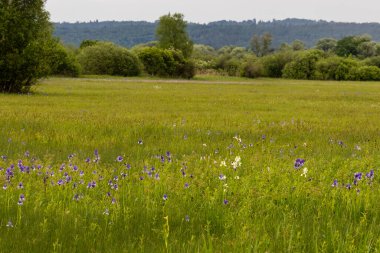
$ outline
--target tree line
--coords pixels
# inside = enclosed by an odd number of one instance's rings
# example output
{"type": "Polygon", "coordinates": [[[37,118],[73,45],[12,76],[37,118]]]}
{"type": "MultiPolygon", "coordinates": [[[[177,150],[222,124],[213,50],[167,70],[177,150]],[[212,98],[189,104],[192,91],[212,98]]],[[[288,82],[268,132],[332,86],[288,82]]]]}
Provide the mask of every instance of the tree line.
{"type": "Polygon", "coordinates": [[[310,48],[302,41],[296,40],[290,43],[283,43],[277,47],[273,46],[273,35],[267,32],[252,35],[248,47],[226,46],[216,49],[208,45],[194,44],[187,31],[187,24],[182,14],[176,13],[162,16],[157,23],[156,32],[156,40],[126,48],[111,42],[95,40],[83,40],[79,47],[66,45],[52,36],[52,26],[49,20],[49,15],[44,8],[44,0],[27,1],[19,0],[0,0],[0,92],[27,92],[39,78],[50,75],[57,75],[77,77],[81,74],[129,76],[147,75],[180,78],[192,78],[196,73],[251,77],[279,77],[297,79],[343,80],[380,80],[380,44],[374,42],[369,35],[346,36],[338,40],[333,38],[323,38],[310,48]]]}

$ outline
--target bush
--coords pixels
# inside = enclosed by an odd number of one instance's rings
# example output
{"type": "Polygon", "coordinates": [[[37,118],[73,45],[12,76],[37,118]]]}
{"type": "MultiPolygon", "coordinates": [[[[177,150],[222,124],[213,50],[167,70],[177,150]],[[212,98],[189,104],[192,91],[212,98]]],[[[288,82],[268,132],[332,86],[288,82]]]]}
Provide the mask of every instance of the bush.
{"type": "Polygon", "coordinates": [[[195,74],[195,67],[194,63],[189,60],[185,59],[180,51],[176,50],[166,49],[162,49],[155,47],[149,47],[144,49],[139,50],[138,56],[144,67],[144,70],[150,75],[165,77],[171,77],[192,78],[195,74]]]}
{"type": "Polygon", "coordinates": [[[356,74],[356,70],[359,66],[359,63],[355,60],[351,58],[343,58],[337,67],[335,73],[335,80],[355,80],[357,79],[356,74]]]}
{"type": "Polygon", "coordinates": [[[356,78],[357,80],[366,81],[379,81],[380,79],[380,68],[373,66],[361,66],[363,67],[359,67],[356,72],[356,78]]]}
{"type": "Polygon", "coordinates": [[[80,73],[80,66],[73,51],[71,51],[67,48],[65,48],[62,44],[58,43],[52,48],[50,59],[49,57],[51,71],[50,72],[51,75],[57,75],[74,77],[78,77],[80,73]]]}
{"type": "Polygon", "coordinates": [[[137,57],[131,53],[125,48],[113,44],[111,43],[99,42],[93,45],[83,48],[80,52],[78,56],[78,60],[82,67],[84,74],[111,75],[126,76],[136,76],[140,74],[141,70],[139,61],[137,57]]]}
{"type": "Polygon", "coordinates": [[[262,63],[261,63],[257,61],[248,61],[242,65],[241,76],[251,78],[257,78],[263,76],[263,73],[264,69],[262,63]]]}
{"type": "Polygon", "coordinates": [[[315,76],[316,64],[319,59],[323,57],[323,51],[317,50],[309,50],[301,53],[297,55],[295,59],[289,63],[286,64],[283,70],[283,77],[293,79],[307,79],[307,80],[316,78],[315,76]]]}
{"type": "Polygon", "coordinates": [[[375,66],[380,68],[380,56],[376,56],[374,57],[366,58],[363,62],[364,65],[369,66],[375,66]]]}
{"type": "Polygon", "coordinates": [[[291,51],[284,50],[284,51],[279,52],[271,55],[265,56],[260,59],[260,61],[263,67],[263,74],[268,77],[270,77],[277,78],[282,77],[282,73],[284,68],[286,64],[292,61],[296,54],[291,51]]]}

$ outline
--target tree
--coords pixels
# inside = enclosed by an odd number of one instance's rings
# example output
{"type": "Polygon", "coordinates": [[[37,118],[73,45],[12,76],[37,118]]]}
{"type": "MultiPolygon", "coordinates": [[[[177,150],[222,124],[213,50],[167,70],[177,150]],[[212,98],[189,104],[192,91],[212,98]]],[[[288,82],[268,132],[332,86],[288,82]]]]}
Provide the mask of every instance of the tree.
{"type": "Polygon", "coordinates": [[[337,55],[339,56],[343,56],[343,57],[352,55],[353,56],[357,56],[360,52],[359,48],[361,44],[367,42],[371,42],[371,37],[367,35],[364,35],[360,36],[348,36],[343,38],[337,42],[336,50],[335,50],[337,55]]]}
{"type": "Polygon", "coordinates": [[[191,56],[193,48],[193,43],[190,39],[188,35],[186,30],[187,24],[183,19],[183,14],[176,13],[172,15],[170,14],[160,17],[158,25],[156,31],[156,35],[159,43],[158,44],[160,48],[167,49],[173,49],[181,51],[184,57],[188,58],[191,56]]]}
{"type": "Polygon", "coordinates": [[[26,92],[38,79],[47,75],[50,71],[49,66],[49,47],[53,47],[57,44],[52,41],[52,28],[49,19],[49,14],[44,8],[45,0],[39,0],[27,1],[23,0],[0,0],[0,92],[26,92]]]}
{"type": "Polygon", "coordinates": [[[316,44],[316,49],[323,50],[325,52],[334,51],[337,45],[337,40],[332,38],[323,38],[319,40],[318,41],[316,44]]]}
{"type": "Polygon", "coordinates": [[[269,33],[265,33],[261,36],[255,35],[252,36],[250,43],[251,50],[258,56],[264,56],[268,54],[272,51],[271,47],[272,41],[272,35],[269,33]]]}

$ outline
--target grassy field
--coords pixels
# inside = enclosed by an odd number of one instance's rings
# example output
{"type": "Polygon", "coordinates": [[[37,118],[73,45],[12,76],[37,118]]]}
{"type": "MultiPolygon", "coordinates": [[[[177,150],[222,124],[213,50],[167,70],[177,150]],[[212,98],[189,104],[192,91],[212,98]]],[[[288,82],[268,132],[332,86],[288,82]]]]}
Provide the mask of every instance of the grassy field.
{"type": "Polygon", "coordinates": [[[380,83],[300,81],[261,79],[257,80],[199,77],[193,81],[107,79],[107,78],[66,79],[54,78],[43,81],[31,95],[0,95],[0,193],[0,252],[380,252],[380,191],[378,174],[380,166],[380,83]]]}

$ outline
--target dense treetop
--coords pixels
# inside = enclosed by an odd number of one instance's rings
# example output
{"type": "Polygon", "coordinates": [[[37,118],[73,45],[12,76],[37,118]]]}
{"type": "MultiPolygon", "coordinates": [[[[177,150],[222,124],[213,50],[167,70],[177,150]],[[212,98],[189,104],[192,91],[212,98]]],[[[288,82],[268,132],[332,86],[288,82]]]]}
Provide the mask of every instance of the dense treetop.
{"type": "MultiPolygon", "coordinates": [[[[204,44],[209,45],[215,48],[220,48],[226,45],[231,45],[248,47],[253,34],[262,35],[266,33],[270,33],[273,39],[272,43],[273,47],[277,48],[283,43],[290,43],[296,40],[301,40],[309,47],[314,46],[317,41],[321,38],[330,38],[340,39],[347,36],[352,35],[370,34],[375,41],[380,41],[380,24],[376,23],[365,23],[361,24],[353,23],[343,23],[297,19],[287,19],[285,20],[276,20],[265,22],[253,20],[240,22],[230,21],[221,21],[204,24],[189,23],[187,27],[191,40],[198,44],[204,44]]],[[[153,23],[140,21],[139,22],[129,21],[122,22],[108,21],[109,22],[69,23],[55,23],[55,35],[62,39],[64,43],[78,45],[84,40],[89,39],[107,41],[111,41],[117,44],[129,47],[139,44],[155,40],[155,32],[158,22],[153,23]]]]}

